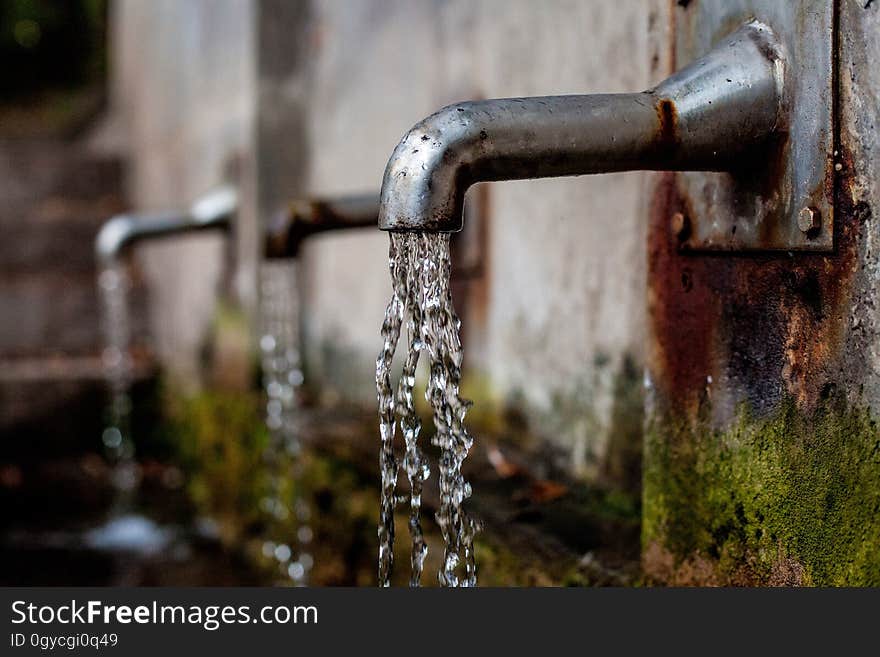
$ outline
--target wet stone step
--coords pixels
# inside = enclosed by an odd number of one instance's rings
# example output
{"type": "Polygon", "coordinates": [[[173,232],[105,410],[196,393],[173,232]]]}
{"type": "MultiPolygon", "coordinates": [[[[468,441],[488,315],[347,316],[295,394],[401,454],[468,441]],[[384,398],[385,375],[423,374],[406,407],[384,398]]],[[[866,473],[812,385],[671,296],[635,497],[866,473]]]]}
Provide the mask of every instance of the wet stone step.
{"type": "Polygon", "coordinates": [[[22,272],[51,272],[90,273],[95,271],[95,259],[93,253],[93,244],[98,231],[97,222],[73,221],[57,222],[47,225],[47,222],[27,220],[23,223],[2,225],[3,240],[0,240],[0,272],[7,274],[22,272]]]}
{"type": "MultiPolygon", "coordinates": [[[[105,413],[108,401],[108,392],[100,357],[94,354],[90,357],[31,360],[0,360],[0,369],[4,374],[0,379],[0,462],[18,462],[21,458],[45,459],[54,454],[65,454],[82,449],[92,450],[99,447],[98,440],[105,425],[105,413]]],[[[156,378],[155,364],[149,360],[136,360],[134,370],[135,382],[132,388],[132,397],[138,406],[134,418],[147,432],[157,420],[154,406],[156,378]]]]}
{"type": "Polygon", "coordinates": [[[22,381],[8,380],[0,381],[0,434],[4,458],[14,462],[24,454],[30,453],[41,455],[72,450],[85,443],[94,447],[103,425],[102,416],[106,398],[106,386],[102,380],[92,377],[87,379],[70,379],[53,381],[49,379],[22,381]]]}
{"type": "Polygon", "coordinates": [[[21,355],[42,353],[46,351],[71,354],[94,353],[101,349],[101,338],[99,330],[99,304],[93,275],[89,273],[81,275],[46,273],[0,277],[0,316],[10,320],[0,323],[0,353],[21,355]]]}
{"type": "MultiPolygon", "coordinates": [[[[76,273],[50,271],[11,275],[4,273],[0,276],[0,316],[13,319],[0,323],[0,356],[38,356],[48,354],[82,355],[100,352],[104,345],[100,329],[100,305],[94,271],[87,271],[76,273]]],[[[132,289],[129,302],[135,341],[142,341],[145,337],[147,322],[147,294],[143,286],[132,289]]]]}
{"type": "Polygon", "coordinates": [[[121,159],[110,157],[100,157],[86,152],[77,145],[26,141],[21,143],[0,143],[0,195],[4,200],[4,207],[9,208],[35,202],[51,196],[55,196],[71,200],[97,200],[122,189],[124,167],[121,159]]]}

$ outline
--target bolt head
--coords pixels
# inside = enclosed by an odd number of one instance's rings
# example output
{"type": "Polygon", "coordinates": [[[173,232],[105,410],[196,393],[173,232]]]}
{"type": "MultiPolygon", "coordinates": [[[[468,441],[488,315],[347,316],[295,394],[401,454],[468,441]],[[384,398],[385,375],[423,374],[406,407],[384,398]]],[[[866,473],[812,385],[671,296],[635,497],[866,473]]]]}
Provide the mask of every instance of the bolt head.
{"type": "Polygon", "coordinates": [[[817,230],[821,228],[821,214],[819,210],[815,208],[807,207],[801,210],[798,216],[798,226],[802,232],[806,233],[817,230]]]}
{"type": "Polygon", "coordinates": [[[681,212],[675,212],[671,217],[671,227],[673,234],[680,238],[685,238],[689,228],[689,222],[687,217],[681,212]]]}

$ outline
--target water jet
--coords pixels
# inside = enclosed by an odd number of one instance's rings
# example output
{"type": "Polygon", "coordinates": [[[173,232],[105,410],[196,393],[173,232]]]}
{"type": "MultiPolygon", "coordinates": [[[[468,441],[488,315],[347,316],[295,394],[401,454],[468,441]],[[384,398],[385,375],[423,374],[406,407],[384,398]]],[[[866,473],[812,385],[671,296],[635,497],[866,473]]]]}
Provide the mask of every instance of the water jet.
{"type": "Polygon", "coordinates": [[[310,547],[312,532],[309,523],[312,507],[295,488],[302,467],[300,462],[299,391],[303,383],[300,331],[300,305],[298,282],[298,268],[303,242],[317,234],[374,226],[378,216],[378,194],[320,199],[300,199],[292,201],[268,223],[263,240],[263,261],[260,265],[260,314],[261,330],[260,347],[266,402],[266,424],[272,440],[263,456],[270,484],[268,493],[260,502],[267,527],[263,535],[262,552],[268,560],[276,562],[285,579],[299,585],[306,585],[313,562],[310,547]],[[298,524],[294,541],[288,541],[290,532],[285,523],[292,515],[298,524]]]}

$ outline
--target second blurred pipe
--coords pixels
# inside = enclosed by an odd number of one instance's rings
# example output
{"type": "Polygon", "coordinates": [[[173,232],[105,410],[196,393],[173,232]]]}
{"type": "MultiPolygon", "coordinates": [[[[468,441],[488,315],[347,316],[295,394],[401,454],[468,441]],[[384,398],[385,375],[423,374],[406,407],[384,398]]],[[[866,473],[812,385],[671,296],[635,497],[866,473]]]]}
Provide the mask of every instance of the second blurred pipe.
{"type": "Polygon", "coordinates": [[[267,259],[284,259],[298,256],[302,239],[322,232],[375,226],[379,213],[379,194],[363,195],[325,199],[301,200],[292,201],[285,210],[276,215],[271,221],[265,234],[264,255],[267,259]]]}

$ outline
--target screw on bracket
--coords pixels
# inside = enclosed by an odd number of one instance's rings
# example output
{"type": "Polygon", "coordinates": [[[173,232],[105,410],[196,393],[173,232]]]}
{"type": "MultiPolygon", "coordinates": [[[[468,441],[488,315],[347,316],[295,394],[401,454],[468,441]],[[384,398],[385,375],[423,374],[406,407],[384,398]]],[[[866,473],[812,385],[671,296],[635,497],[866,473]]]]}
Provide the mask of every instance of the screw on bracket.
{"type": "Polygon", "coordinates": [[[821,213],[817,208],[807,207],[801,210],[798,216],[798,226],[802,232],[809,233],[817,230],[821,228],[821,213]]]}
{"type": "Polygon", "coordinates": [[[671,217],[671,228],[674,234],[678,239],[683,240],[688,236],[690,225],[688,217],[681,212],[675,212],[671,217]]]}

